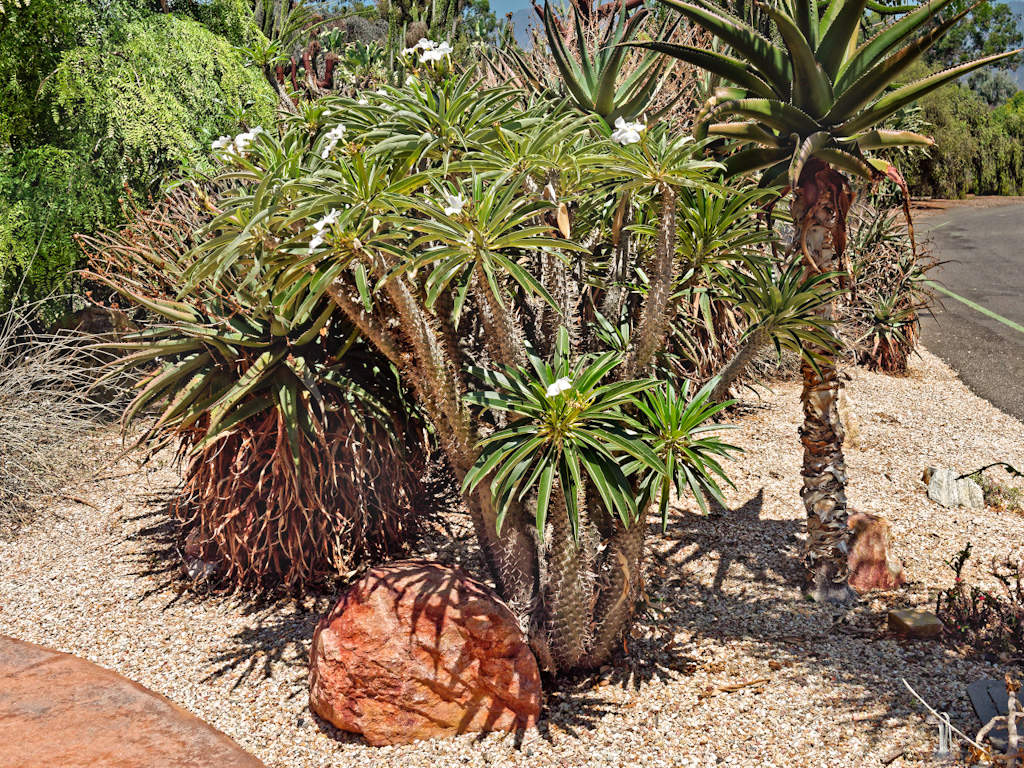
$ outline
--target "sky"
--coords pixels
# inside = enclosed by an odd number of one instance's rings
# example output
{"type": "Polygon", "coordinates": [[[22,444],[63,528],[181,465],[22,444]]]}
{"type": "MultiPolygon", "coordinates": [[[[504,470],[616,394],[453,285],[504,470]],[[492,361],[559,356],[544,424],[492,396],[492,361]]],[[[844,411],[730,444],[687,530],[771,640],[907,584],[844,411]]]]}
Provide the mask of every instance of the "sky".
{"type": "Polygon", "coordinates": [[[529,7],[529,0],[489,0],[489,4],[491,9],[499,20],[503,19],[505,14],[529,7]]]}

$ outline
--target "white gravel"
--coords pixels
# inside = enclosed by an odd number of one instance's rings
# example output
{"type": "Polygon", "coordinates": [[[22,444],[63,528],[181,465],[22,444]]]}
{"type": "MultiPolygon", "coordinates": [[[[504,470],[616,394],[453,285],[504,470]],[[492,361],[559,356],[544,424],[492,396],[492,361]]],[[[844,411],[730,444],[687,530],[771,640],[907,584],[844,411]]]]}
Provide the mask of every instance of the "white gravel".
{"type": "MultiPolygon", "coordinates": [[[[969,539],[976,546],[970,576],[979,579],[988,560],[1021,549],[1021,517],[1008,512],[944,510],[926,499],[919,477],[929,463],[964,471],[1001,459],[1024,466],[1024,425],[972,395],[939,360],[924,351],[905,379],[852,370],[850,389],[861,423],[861,448],[849,451],[851,507],[889,518],[911,582],[907,588],[868,599],[841,625],[821,637],[839,615],[836,609],[805,602],[798,587],[803,510],[799,500],[798,385],[785,382],[747,403],[730,438],[748,451],[732,468],[738,488],[728,493],[730,511],[704,519],[689,502],[675,508],[667,536],[654,535],[647,585],[649,604],[628,643],[630,654],[603,675],[549,684],[541,728],[519,735],[474,736],[377,750],[316,720],[306,708],[306,656],[313,627],[331,598],[260,605],[232,598],[193,595],[159,569],[172,568],[159,495],[173,492],[177,480],[168,460],[130,475],[77,486],[65,491],[98,507],[55,499],[48,515],[10,541],[0,541],[0,633],[80,655],[158,691],[217,727],[270,766],[639,766],[869,767],[892,757],[891,766],[930,764],[937,732],[902,688],[901,676],[969,733],[978,729],[963,689],[976,678],[1001,677],[1008,664],[969,658],[948,643],[898,641],[880,633],[888,607],[934,606],[935,593],[952,581],[944,562],[969,539]],[[726,693],[720,687],[765,679],[763,683],[726,693]]],[[[127,473],[134,465],[123,461],[105,473],[127,473]]]]}

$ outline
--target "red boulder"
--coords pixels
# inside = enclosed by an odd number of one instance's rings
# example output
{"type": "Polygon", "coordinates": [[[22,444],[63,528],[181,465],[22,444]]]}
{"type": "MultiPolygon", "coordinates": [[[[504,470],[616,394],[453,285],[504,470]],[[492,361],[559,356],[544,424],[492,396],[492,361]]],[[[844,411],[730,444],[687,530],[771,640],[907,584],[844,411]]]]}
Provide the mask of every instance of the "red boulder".
{"type": "Polygon", "coordinates": [[[848,556],[849,578],[849,585],[860,593],[872,590],[888,590],[897,588],[906,582],[902,564],[892,551],[893,539],[890,523],[881,517],[863,513],[850,516],[847,525],[853,532],[848,556]]]}
{"type": "Polygon", "coordinates": [[[314,632],[310,663],[310,709],[340,729],[361,734],[373,745],[397,744],[470,732],[508,730],[532,727],[539,716],[542,697],[539,668],[512,613],[491,591],[459,570],[424,561],[406,561],[374,569],[350,588],[314,632]]]}

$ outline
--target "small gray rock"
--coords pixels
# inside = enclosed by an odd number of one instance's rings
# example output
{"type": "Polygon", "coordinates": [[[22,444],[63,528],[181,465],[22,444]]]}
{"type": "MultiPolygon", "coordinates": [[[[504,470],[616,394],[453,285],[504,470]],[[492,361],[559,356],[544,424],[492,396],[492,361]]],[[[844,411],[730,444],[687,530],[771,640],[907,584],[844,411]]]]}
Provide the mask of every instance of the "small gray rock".
{"type": "Polygon", "coordinates": [[[957,475],[953,470],[930,467],[925,472],[928,498],[945,507],[955,507],[960,506],[972,510],[981,510],[985,508],[984,497],[981,487],[974,481],[967,478],[958,479],[957,475]]]}
{"type": "Polygon", "coordinates": [[[945,507],[954,507],[960,504],[956,475],[953,471],[946,469],[936,469],[932,471],[928,486],[928,498],[945,507]]]}
{"type": "Polygon", "coordinates": [[[972,510],[981,510],[985,508],[983,492],[980,486],[973,480],[967,478],[963,478],[956,481],[958,498],[960,505],[972,510]]]}

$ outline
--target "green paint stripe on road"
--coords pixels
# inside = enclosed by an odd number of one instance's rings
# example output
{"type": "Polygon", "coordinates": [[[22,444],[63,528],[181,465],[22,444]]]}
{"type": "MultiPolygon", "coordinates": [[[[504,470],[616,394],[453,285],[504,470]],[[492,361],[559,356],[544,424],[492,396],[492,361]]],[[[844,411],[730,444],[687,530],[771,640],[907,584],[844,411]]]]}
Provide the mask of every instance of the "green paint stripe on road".
{"type": "Polygon", "coordinates": [[[1024,327],[978,304],[955,293],[930,280],[923,281],[933,288],[953,298],[991,318],[996,320],[1013,329],[1024,334],[1024,327]]]}

